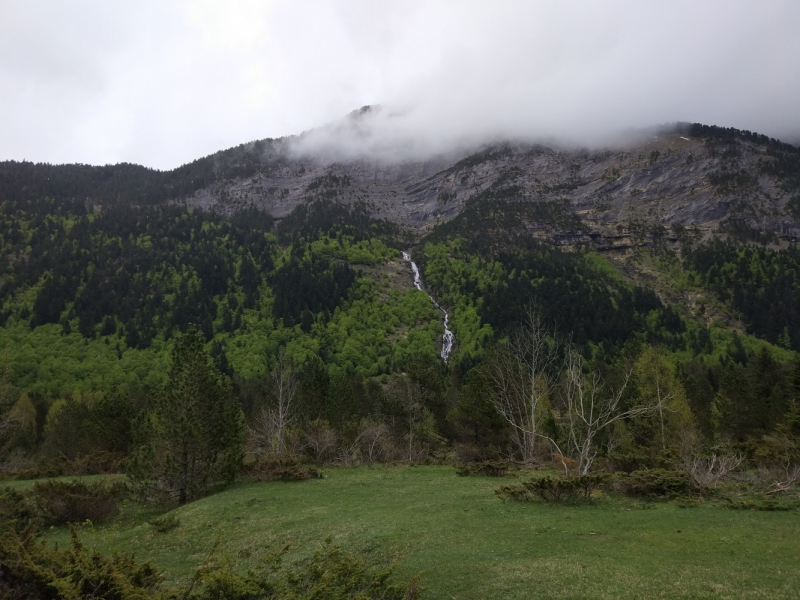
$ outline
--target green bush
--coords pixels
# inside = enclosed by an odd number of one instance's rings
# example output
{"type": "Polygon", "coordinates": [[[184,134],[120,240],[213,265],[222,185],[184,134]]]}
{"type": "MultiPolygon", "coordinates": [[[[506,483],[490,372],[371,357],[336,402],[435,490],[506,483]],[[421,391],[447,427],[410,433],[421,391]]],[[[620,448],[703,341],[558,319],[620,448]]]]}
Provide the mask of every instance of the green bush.
{"type": "Polygon", "coordinates": [[[30,527],[36,530],[41,521],[40,515],[35,506],[27,495],[13,489],[7,487],[0,490],[0,532],[10,528],[19,533],[30,527]]]}
{"type": "Polygon", "coordinates": [[[159,533],[165,533],[180,526],[180,521],[173,512],[171,512],[161,517],[157,518],[147,522],[154,528],[154,530],[159,533]]]}
{"type": "Polygon", "coordinates": [[[110,520],[118,514],[120,502],[127,492],[127,487],[123,482],[106,483],[98,481],[89,484],[76,480],[68,482],[51,480],[34,484],[31,495],[45,525],[53,525],[89,521],[98,523],[110,520]]]}
{"type": "Polygon", "coordinates": [[[627,474],[618,474],[616,481],[617,490],[628,496],[641,497],[667,497],[684,496],[697,490],[687,472],[659,469],[634,471],[627,474]]]}
{"type": "Polygon", "coordinates": [[[322,472],[313,466],[301,463],[297,458],[268,458],[266,459],[260,459],[244,467],[243,472],[243,477],[247,479],[259,482],[276,481],[296,481],[323,477],[322,472]]]}
{"type": "Polygon", "coordinates": [[[461,465],[457,469],[458,476],[483,476],[500,477],[506,475],[509,469],[509,463],[497,460],[487,460],[485,461],[479,461],[461,465]]]}
{"type": "Polygon", "coordinates": [[[54,477],[121,473],[124,455],[108,452],[96,452],[91,454],[73,459],[70,459],[63,455],[48,459],[41,459],[30,468],[9,470],[0,473],[0,480],[34,479],[54,477]]]}
{"type": "Polygon", "coordinates": [[[749,499],[743,499],[729,500],[729,504],[724,505],[728,508],[736,510],[778,511],[788,511],[800,509],[800,503],[797,499],[785,498],[780,499],[776,498],[751,498],[749,499]]]}
{"type": "Polygon", "coordinates": [[[111,600],[141,600],[154,597],[162,578],[158,570],[149,563],[138,564],[131,555],[124,554],[103,555],[95,551],[87,551],[72,529],[72,544],[63,550],[35,541],[35,533],[28,531],[21,534],[10,528],[0,532],[0,597],[12,600],[31,598],[50,600],[61,599],[101,598],[111,600]]]}
{"type": "Polygon", "coordinates": [[[236,572],[235,559],[224,556],[213,557],[198,569],[193,579],[186,588],[171,591],[167,597],[194,600],[247,600],[257,598],[267,600],[289,599],[364,600],[412,600],[419,597],[423,589],[415,577],[407,586],[394,582],[394,567],[380,568],[366,564],[361,558],[335,547],[328,538],[320,550],[307,560],[288,567],[281,565],[282,558],[289,547],[268,556],[257,571],[236,572]]]}
{"type": "Polygon", "coordinates": [[[547,476],[530,480],[517,485],[505,486],[494,489],[499,498],[521,501],[527,501],[537,497],[547,502],[563,502],[574,499],[582,498],[586,499],[590,498],[594,490],[607,482],[611,477],[606,474],[593,474],[561,479],[547,476]]]}

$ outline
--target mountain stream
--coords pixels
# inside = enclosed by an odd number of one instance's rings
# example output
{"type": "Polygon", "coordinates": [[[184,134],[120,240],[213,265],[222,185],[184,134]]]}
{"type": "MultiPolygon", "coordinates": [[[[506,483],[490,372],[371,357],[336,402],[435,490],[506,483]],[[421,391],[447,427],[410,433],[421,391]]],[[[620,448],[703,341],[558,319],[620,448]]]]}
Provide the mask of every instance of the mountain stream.
{"type": "MultiPolygon", "coordinates": [[[[434,306],[444,314],[444,331],[442,345],[441,357],[446,363],[450,355],[455,338],[454,334],[448,329],[449,317],[448,312],[440,306],[432,296],[428,294],[429,297],[434,306]]],[[[416,264],[412,261],[409,253],[403,251],[402,254],[403,259],[411,264],[414,278],[414,284],[417,289],[424,292],[421,283],[421,278],[419,270],[416,264]]]]}

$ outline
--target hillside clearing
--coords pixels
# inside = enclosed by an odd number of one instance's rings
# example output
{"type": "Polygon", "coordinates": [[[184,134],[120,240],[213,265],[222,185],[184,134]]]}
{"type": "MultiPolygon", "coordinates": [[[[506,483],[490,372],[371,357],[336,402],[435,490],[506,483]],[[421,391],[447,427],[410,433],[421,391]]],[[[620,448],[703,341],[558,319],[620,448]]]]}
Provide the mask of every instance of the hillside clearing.
{"type": "MultiPolygon", "coordinates": [[[[340,546],[383,562],[397,559],[399,576],[407,579],[420,572],[432,598],[797,598],[800,581],[796,560],[800,552],[798,511],[782,512],[733,511],[707,506],[684,510],[672,504],[651,504],[599,498],[593,505],[549,506],[538,503],[503,503],[495,497],[492,489],[504,480],[479,477],[459,477],[448,467],[367,467],[326,470],[324,479],[290,483],[241,484],[173,511],[181,524],[167,533],[158,533],[146,522],[156,515],[129,504],[113,527],[83,527],[81,534],[87,543],[103,551],[126,550],[165,568],[169,581],[187,578],[217,543],[243,567],[254,565],[258,557],[287,542],[292,542],[291,560],[308,555],[329,535],[340,546]]],[[[45,538],[67,544],[68,532],[62,528],[49,531],[45,538]]]]}

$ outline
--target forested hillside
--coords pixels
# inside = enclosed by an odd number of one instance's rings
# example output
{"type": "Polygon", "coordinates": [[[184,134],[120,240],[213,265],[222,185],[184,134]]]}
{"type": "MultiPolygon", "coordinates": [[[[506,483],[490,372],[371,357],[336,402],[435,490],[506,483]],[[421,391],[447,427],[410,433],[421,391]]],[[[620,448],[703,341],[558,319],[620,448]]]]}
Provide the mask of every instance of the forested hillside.
{"type": "MultiPolygon", "coordinates": [[[[242,415],[248,456],[281,455],[348,464],[375,460],[506,459],[530,464],[557,455],[590,469],[595,457],[619,468],[670,464],[686,451],[690,431],[692,453],[727,448],[759,460],[795,460],[800,423],[800,255],[791,235],[760,224],[791,223],[777,213],[794,210],[796,148],[744,132],[701,128],[682,131],[693,138],[666,157],[650,153],[648,166],[628,155],[571,156],[544,148],[493,147],[462,159],[420,183],[398,207],[427,196],[440,183],[435,200],[444,216],[415,229],[408,218],[388,219],[359,167],[305,165],[288,159],[279,142],[243,146],[163,174],[130,165],[105,167],[4,164],[0,170],[0,351],[2,359],[2,456],[7,472],[45,464],[65,472],[79,464],[114,465],[141,450],[148,428],[176,384],[176,349],[189,345],[208,359],[192,357],[208,381],[225,381],[214,394],[231,399],[242,415]],[[784,190],[774,214],[740,212],[712,225],[672,222],[653,213],[612,206],[623,168],[652,169],[654,177],[700,142],[711,159],[744,165],[737,176],[703,174],[714,199],[748,188],[761,212],[770,193],[747,178],[752,168],[784,190]],[[226,211],[202,210],[188,201],[213,181],[220,191],[267,174],[296,177],[294,186],[270,191],[271,197],[296,199],[271,213],[255,201],[227,205],[226,211]],[[592,386],[623,415],[600,427],[574,428],[575,390],[592,386]],[[559,169],[572,160],[571,178],[548,182],[533,179],[532,170],[546,164],[559,169]],[[427,293],[447,312],[456,343],[448,362],[440,360],[444,318],[427,293]],[[598,192],[589,210],[565,194],[588,187],[598,192]],[[421,272],[425,291],[417,290],[402,251],[410,251],[421,272]],[[531,362],[532,342],[549,357],[543,364],[531,362]],[[763,154],[758,164],[745,157],[756,148],[763,154]],[[602,166],[604,176],[595,182],[590,174],[602,166]]],[[[676,163],[687,178],[694,163],[684,157],[676,163]]]]}

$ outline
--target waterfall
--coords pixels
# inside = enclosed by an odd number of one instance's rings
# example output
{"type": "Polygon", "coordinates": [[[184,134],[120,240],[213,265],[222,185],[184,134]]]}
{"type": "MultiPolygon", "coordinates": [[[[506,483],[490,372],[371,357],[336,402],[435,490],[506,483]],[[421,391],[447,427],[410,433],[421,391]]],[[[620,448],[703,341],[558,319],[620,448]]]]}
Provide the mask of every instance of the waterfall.
{"type": "MultiPolygon", "coordinates": [[[[448,329],[449,317],[448,312],[440,306],[432,296],[428,294],[431,301],[434,306],[444,314],[444,332],[442,344],[441,357],[446,363],[450,355],[455,338],[454,334],[448,329]]],[[[414,285],[418,290],[423,291],[420,273],[417,265],[412,261],[410,255],[403,250],[402,255],[403,259],[411,264],[414,278],[414,285]]]]}

